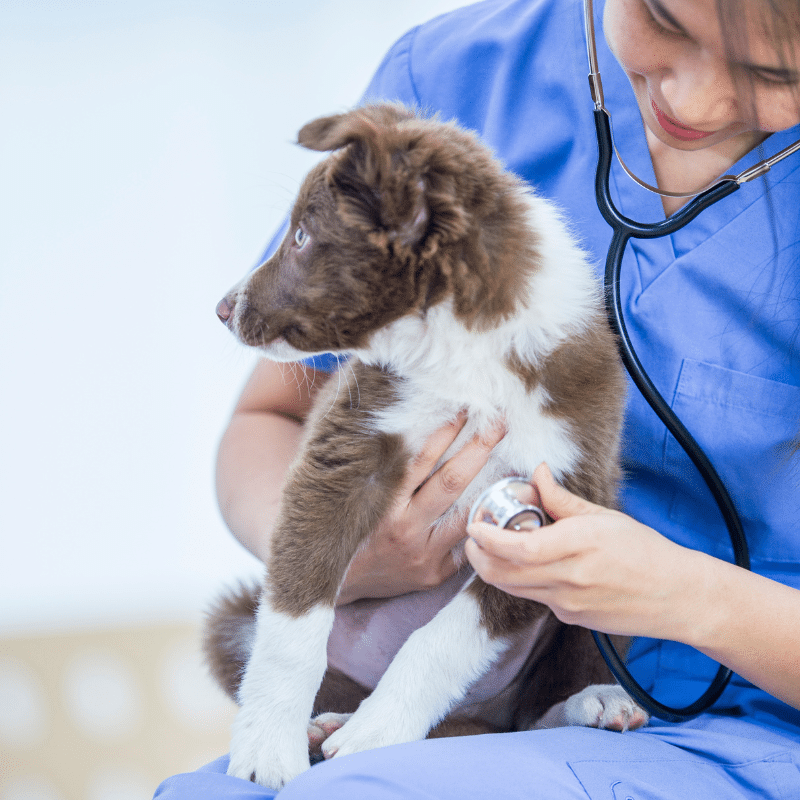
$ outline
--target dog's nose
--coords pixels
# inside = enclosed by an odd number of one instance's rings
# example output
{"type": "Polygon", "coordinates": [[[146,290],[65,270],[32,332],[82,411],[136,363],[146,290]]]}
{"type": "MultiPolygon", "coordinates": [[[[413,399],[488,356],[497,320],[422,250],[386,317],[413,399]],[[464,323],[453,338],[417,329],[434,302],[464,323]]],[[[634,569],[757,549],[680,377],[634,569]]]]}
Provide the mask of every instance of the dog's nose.
{"type": "Polygon", "coordinates": [[[227,324],[231,316],[233,310],[231,305],[228,302],[227,298],[223,298],[218,304],[216,308],[216,313],[218,317],[222,322],[227,324]]]}

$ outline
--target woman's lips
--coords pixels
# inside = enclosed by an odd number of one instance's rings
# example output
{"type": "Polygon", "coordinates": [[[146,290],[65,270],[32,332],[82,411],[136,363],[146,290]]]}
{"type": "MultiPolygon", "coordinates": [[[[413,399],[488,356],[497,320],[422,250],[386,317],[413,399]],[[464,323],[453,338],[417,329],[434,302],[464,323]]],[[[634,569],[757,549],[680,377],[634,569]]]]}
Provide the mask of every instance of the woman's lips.
{"type": "Polygon", "coordinates": [[[668,134],[681,141],[696,141],[713,135],[715,131],[707,132],[686,127],[666,116],[651,97],[651,106],[659,123],[668,134]]]}

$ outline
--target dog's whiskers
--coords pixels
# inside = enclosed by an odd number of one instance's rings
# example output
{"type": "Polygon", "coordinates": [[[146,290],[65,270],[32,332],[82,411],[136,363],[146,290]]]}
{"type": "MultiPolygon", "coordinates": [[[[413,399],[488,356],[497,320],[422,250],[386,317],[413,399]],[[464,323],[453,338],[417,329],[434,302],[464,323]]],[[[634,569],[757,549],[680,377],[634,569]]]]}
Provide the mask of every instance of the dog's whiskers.
{"type": "Polygon", "coordinates": [[[326,419],[335,406],[340,392],[341,390],[342,372],[340,369],[336,369],[337,381],[337,389],[335,394],[332,399],[329,407],[321,419],[326,419]]]}
{"type": "MultiPolygon", "coordinates": [[[[349,406],[352,410],[353,408],[353,399],[350,382],[349,378],[346,378],[346,384],[348,389],[349,401],[349,406]]],[[[339,371],[341,374],[341,369],[339,371]]]]}
{"type": "Polygon", "coordinates": [[[297,364],[293,362],[289,362],[286,364],[287,370],[282,370],[283,382],[284,386],[288,386],[292,381],[300,393],[301,387],[297,372],[297,364]]]}
{"type": "MultiPolygon", "coordinates": [[[[347,359],[345,363],[351,374],[355,383],[357,394],[358,399],[356,408],[360,410],[361,404],[360,389],[357,376],[349,359],[347,359]]],[[[351,403],[351,408],[353,408],[352,403],[352,393],[350,397],[351,403]]],[[[349,388],[349,380],[348,382],[348,390],[349,388]]]]}
{"type": "Polygon", "coordinates": [[[302,395],[303,383],[308,384],[308,380],[307,373],[299,369],[299,365],[295,362],[290,364],[291,373],[298,391],[298,395],[302,395]],[[301,379],[301,374],[305,376],[303,381],[301,379]]]}

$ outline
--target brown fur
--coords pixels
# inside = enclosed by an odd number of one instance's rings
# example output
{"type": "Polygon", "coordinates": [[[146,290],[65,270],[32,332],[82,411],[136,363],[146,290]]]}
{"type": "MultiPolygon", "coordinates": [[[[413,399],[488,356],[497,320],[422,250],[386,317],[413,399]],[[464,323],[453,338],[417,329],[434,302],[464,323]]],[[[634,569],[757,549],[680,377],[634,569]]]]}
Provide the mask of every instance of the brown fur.
{"type": "MultiPolygon", "coordinates": [[[[399,106],[372,106],[312,122],[299,131],[299,142],[310,149],[334,152],[308,174],[291,215],[290,231],[274,256],[224,301],[226,314],[237,305],[238,332],[244,343],[261,348],[281,340],[303,352],[354,350],[365,345],[372,333],[407,315],[422,315],[447,298],[455,316],[468,330],[485,331],[497,326],[517,312],[521,291],[539,265],[538,240],[528,223],[528,211],[519,180],[505,171],[477,138],[453,125],[422,119],[399,106]],[[291,238],[298,227],[310,233],[310,246],[298,249],[291,238]]],[[[269,557],[266,597],[273,608],[298,617],[320,603],[332,607],[353,554],[382,518],[403,479],[411,456],[399,436],[375,433],[374,415],[393,406],[403,377],[354,360],[319,394],[298,459],[286,487],[269,557]]],[[[612,336],[599,312],[586,332],[570,337],[540,364],[516,354],[507,357],[506,367],[531,392],[542,386],[551,400],[543,413],[566,422],[582,455],[576,468],[561,480],[568,489],[598,504],[614,507],[619,476],[618,453],[624,386],[612,336]]],[[[544,615],[549,617],[520,678],[515,729],[526,726],[550,706],[593,682],[608,682],[609,675],[586,631],[564,626],[541,604],[509,596],[477,579],[467,589],[480,601],[483,623],[493,637],[520,631],[544,615]]],[[[254,611],[254,595],[222,601],[210,622],[207,649],[215,676],[234,697],[244,666],[247,615],[254,611]]],[[[350,711],[366,690],[344,676],[328,674],[317,698],[316,710],[350,711]]],[[[450,719],[443,731],[476,729],[450,719]]]]}
{"type": "Polygon", "coordinates": [[[240,682],[250,654],[250,643],[254,621],[261,593],[261,587],[255,588],[241,585],[235,589],[219,597],[207,614],[203,644],[203,651],[213,677],[231,699],[236,700],[240,682]]]}
{"type": "Polygon", "coordinates": [[[564,343],[539,367],[524,362],[518,357],[509,359],[508,366],[522,381],[530,393],[541,385],[551,398],[544,412],[568,422],[583,457],[574,473],[563,477],[562,484],[572,492],[596,504],[612,508],[617,508],[617,490],[621,477],[619,459],[607,456],[617,453],[620,445],[620,424],[625,392],[625,383],[620,368],[614,338],[603,317],[598,317],[588,331],[578,333],[564,343]]]}
{"type": "Polygon", "coordinates": [[[307,425],[308,435],[302,448],[304,457],[297,462],[285,489],[278,523],[272,539],[268,588],[270,600],[274,609],[298,616],[318,604],[334,605],[346,570],[357,548],[382,519],[404,476],[408,456],[399,436],[376,435],[370,424],[372,412],[377,412],[391,404],[393,376],[383,371],[357,363],[341,377],[347,386],[331,381],[322,390],[307,425]],[[354,407],[358,392],[371,398],[370,412],[354,407]],[[324,424],[317,423],[324,415],[324,424]]]}

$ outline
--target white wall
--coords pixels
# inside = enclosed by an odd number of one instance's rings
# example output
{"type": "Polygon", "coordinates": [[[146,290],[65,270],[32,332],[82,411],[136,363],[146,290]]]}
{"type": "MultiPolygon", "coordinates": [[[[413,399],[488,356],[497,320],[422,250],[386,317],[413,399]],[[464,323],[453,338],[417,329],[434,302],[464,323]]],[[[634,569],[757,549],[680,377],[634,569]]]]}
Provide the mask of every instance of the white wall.
{"type": "Polygon", "coordinates": [[[0,35],[0,634],[195,616],[223,580],[258,572],[256,563],[231,539],[219,517],[212,490],[215,446],[254,357],[241,349],[214,316],[216,301],[252,265],[282,215],[312,157],[290,144],[299,126],[319,114],[344,109],[357,100],[387,47],[410,26],[462,3],[457,0],[181,0],[2,0],[0,35]]]}

